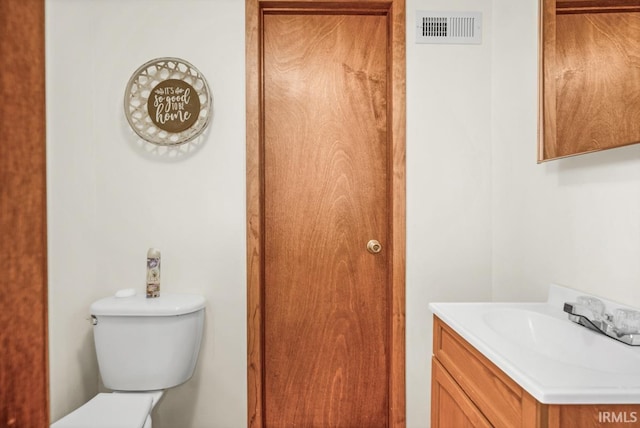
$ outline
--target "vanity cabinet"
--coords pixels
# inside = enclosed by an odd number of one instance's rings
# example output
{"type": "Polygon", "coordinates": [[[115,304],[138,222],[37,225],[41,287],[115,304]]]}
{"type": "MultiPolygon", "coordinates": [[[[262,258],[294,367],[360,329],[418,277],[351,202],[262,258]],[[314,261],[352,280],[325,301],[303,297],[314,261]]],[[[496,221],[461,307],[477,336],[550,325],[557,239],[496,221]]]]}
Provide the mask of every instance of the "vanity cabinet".
{"type": "Polygon", "coordinates": [[[640,427],[640,405],[571,405],[543,404],[538,401],[436,316],[434,316],[434,336],[432,366],[431,428],[501,427],[510,428],[595,428],[604,427],[619,428],[640,427]]]}
{"type": "Polygon", "coordinates": [[[539,117],[539,139],[538,162],[632,144],[640,142],[640,35],[640,0],[540,0],[539,117]]]}

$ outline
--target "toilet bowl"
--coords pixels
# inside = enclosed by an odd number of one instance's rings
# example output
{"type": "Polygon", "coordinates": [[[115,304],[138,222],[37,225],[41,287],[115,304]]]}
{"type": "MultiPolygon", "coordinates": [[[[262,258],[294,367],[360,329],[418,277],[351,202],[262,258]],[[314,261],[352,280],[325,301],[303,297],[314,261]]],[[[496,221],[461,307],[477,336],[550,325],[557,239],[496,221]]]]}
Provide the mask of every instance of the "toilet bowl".
{"type": "Polygon", "coordinates": [[[164,391],[156,392],[124,393],[99,393],[88,402],[52,425],[50,428],[152,428],[151,412],[162,396],[164,391]]]}
{"type": "Polygon", "coordinates": [[[190,379],[195,369],[200,347],[204,323],[205,301],[203,296],[184,294],[166,294],[160,297],[148,299],[133,292],[119,293],[114,296],[99,300],[91,305],[91,314],[93,321],[94,341],[100,374],[104,385],[114,392],[98,394],[82,406],[51,425],[50,428],[152,428],[151,413],[162,397],[165,390],[184,383],[190,379]]]}

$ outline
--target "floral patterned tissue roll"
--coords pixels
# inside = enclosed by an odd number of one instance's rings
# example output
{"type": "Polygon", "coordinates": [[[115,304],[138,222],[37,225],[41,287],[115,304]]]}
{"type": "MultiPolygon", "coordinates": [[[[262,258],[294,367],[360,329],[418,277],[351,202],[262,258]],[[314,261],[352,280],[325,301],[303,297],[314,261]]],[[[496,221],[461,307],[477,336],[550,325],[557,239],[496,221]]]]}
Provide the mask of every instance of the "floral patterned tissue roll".
{"type": "Polygon", "coordinates": [[[148,298],[154,298],[160,296],[160,264],[161,258],[160,251],[154,248],[149,248],[147,255],[147,273],[146,296],[148,298]]]}

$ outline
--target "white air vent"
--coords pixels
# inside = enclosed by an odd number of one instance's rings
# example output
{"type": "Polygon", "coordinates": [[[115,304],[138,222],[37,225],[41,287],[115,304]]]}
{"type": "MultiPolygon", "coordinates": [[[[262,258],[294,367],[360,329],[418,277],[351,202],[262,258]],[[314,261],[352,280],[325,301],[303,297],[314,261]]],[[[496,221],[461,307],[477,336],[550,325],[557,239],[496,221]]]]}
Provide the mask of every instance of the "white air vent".
{"type": "Polygon", "coordinates": [[[416,16],[416,43],[449,44],[480,44],[482,40],[482,14],[479,12],[435,12],[417,11],[416,16]]]}

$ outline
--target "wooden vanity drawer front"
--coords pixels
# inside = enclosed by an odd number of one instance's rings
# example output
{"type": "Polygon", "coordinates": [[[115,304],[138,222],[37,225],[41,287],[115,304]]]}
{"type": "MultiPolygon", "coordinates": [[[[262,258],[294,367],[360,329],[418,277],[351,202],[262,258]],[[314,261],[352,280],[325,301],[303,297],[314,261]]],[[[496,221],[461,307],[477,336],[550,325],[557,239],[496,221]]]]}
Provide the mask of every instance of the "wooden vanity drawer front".
{"type": "Polygon", "coordinates": [[[434,355],[483,413],[493,426],[510,428],[522,426],[523,422],[522,405],[523,391],[519,386],[485,357],[476,350],[468,345],[462,338],[439,319],[434,316],[434,355]]]}

